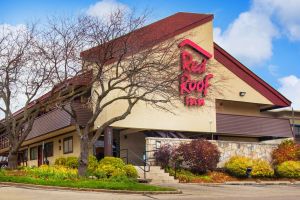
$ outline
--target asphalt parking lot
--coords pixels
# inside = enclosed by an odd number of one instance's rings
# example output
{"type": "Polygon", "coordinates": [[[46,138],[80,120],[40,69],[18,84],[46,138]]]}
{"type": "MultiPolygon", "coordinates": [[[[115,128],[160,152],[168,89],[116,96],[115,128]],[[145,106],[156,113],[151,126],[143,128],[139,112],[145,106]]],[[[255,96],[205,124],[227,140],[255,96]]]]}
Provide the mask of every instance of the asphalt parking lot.
{"type": "Polygon", "coordinates": [[[103,200],[111,200],[109,199],[118,200],[149,200],[153,199],[164,200],[170,199],[181,200],[190,200],[194,199],[201,200],[214,200],[218,199],[227,200],[243,199],[266,200],[295,200],[300,199],[300,185],[273,185],[265,186],[267,185],[239,186],[229,185],[207,186],[196,185],[178,184],[177,187],[183,191],[183,194],[179,194],[175,195],[173,194],[153,195],[131,194],[110,193],[96,192],[71,191],[59,190],[51,190],[37,189],[25,187],[0,186],[0,200],[103,200]]]}

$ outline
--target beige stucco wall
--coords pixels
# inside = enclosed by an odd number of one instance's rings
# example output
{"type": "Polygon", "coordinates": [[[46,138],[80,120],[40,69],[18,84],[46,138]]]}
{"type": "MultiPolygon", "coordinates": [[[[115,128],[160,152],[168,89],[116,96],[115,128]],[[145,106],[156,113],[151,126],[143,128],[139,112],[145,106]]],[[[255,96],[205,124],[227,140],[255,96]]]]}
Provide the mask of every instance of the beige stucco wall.
{"type": "Polygon", "coordinates": [[[230,114],[238,115],[257,116],[261,116],[260,108],[260,104],[252,103],[241,102],[237,101],[219,100],[217,100],[216,103],[216,108],[217,113],[230,114]]]}
{"type": "MultiPolygon", "coordinates": [[[[134,132],[136,133],[123,134],[125,133],[120,133],[120,149],[123,150],[128,149],[128,159],[129,163],[131,163],[135,165],[142,165],[142,161],[140,160],[141,158],[142,160],[145,149],[145,135],[142,133],[144,132],[134,132]]],[[[122,154],[126,153],[125,151],[121,151],[122,154]]],[[[127,156],[125,155],[121,155],[121,157],[123,156],[127,156]]]]}
{"type": "Polygon", "coordinates": [[[44,143],[53,142],[53,155],[52,157],[48,157],[50,164],[54,164],[56,158],[63,157],[69,157],[73,156],[78,157],[80,153],[80,143],[79,138],[76,132],[72,132],[70,133],[69,133],[61,135],[51,138],[43,140],[39,142],[28,145],[22,148],[21,149],[21,150],[26,149],[28,149],[28,163],[27,161],[28,166],[38,166],[38,160],[30,160],[30,148],[33,147],[41,145],[44,143]],[[73,138],[73,151],[72,153],[64,154],[63,149],[63,139],[68,137],[72,136],[73,138]]]}
{"type": "MultiPolygon", "coordinates": [[[[170,130],[183,131],[206,132],[216,132],[216,99],[220,99],[237,102],[237,106],[232,104],[225,108],[223,108],[223,112],[242,114],[259,115],[259,105],[264,104],[272,104],[271,102],[255,90],[245,82],[236,76],[225,67],[212,58],[209,62],[208,67],[208,71],[214,74],[214,78],[211,81],[210,93],[206,99],[206,105],[202,107],[186,107],[181,100],[173,103],[177,106],[172,108],[171,109],[173,113],[169,113],[161,110],[158,110],[142,102],[138,103],[133,109],[130,115],[125,119],[113,124],[114,127],[145,129],[170,130]],[[240,97],[239,93],[241,91],[246,92],[245,97],[240,97]],[[244,108],[242,102],[253,103],[249,108],[246,103],[244,108]]],[[[207,51],[213,54],[213,25],[211,21],[176,37],[181,38],[187,38],[199,45],[207,51]]],[[[95,127],[102,123],[124,111],[128,103],[119,101],[105,109],[95,122],[95,127]]],[[[180,57],[178,49],[178,59],[180,57]]],[[[180,69],[178,68],[178,74],[180,69]]]]}

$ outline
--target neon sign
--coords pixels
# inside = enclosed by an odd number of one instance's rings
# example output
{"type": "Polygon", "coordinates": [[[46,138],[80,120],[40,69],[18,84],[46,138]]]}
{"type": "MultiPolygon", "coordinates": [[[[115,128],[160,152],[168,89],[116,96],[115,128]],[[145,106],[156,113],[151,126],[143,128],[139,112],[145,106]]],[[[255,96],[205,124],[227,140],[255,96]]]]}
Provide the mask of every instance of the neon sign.
{"type": "Polygon", "coordinates": [[[185,50],[181,50],[181,67],[182,73],[180,76],[180,84],[179,89],[180,95],[184,96],[184,104],[187,106],[201,106],[205,105],[205,101],[204,97],[207,95],[210,84],[209,82],[212,77],[213,79],[213,74],[209,73],[209,74],[204,75],[206,71],[207,60],[211,58],[212,55],[190,40],[188,39],[183,40],[178,46],[180,48],[187,46],[193,49],[197,52],[201,54],[203,58],[201,62],[194,60],[192,54],[185,50]],[[197,79],[192,79],[196,76],[200,76],[203,78],[197,79]]]}

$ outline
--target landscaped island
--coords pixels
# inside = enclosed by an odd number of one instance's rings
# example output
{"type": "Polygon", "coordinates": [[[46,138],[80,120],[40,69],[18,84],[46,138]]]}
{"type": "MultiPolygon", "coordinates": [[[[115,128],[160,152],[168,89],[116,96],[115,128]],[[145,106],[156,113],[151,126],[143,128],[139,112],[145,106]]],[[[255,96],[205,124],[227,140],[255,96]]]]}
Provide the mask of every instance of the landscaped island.
{"type": "Polygon", "coordinates": [[[52,166],[44,165],[37,167],[22,167],[17,170],[0,170],[0,182],[8,182],[29,184],[75,188],[96,189],[122,190],[139,191],[174,191],[177,189],[155,186],[147,184],[138,183],[137,178],[137,170],[131,165],[126,165],[120,158],[107,157],[98,162],[94,156],[89,158],[88,174],[84,177],[79,177],[77,169],[78,163],[77,159],[73,157],[65,158],[60,158],[56,160],[56,164],[52,166]]]}
{"type": "Polygon", "coordinates": [[[189,143],[183,143],[178,146],[165,145],[160,148],[154,155],[157,164],[161,165],[162,168],[171,175],[176,177],[181,182],[186,183],[190,182],[195,183],[222,183],[232,181],[241,181],[250,180],[254,181],[263,180],[291,180],[289,181],[300,180],[300,145],[291,140],[284,140],[272,153],[272,161],[270,162],[265,160],[246,157],[237,155],[230,158],[225,164],[223,168],[216,168],[220,158],[220,153],[216,145],[206,140],[194,140],[189,143]]]}

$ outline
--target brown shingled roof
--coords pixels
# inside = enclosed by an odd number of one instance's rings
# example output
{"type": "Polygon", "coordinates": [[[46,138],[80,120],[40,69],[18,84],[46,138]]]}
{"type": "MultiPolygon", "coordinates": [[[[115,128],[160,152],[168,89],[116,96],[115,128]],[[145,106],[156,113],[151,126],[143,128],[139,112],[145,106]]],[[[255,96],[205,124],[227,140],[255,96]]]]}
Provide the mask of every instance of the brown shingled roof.
{"type": "MultiPolygon", "coordinates": [[[[138,42],[139,47],[146,48],[154,45],[165,40],[175,36],[179,34],[208,22],[213,19],[213,14],[204,14],[188,13],[180,12],[175,14],[155,22],[149,25],[145,26],[130,33],[130,38],[127,44],[137,44],[138,42]]],[[[95,53],[99,53],[103,47],[103,45],[101,45],[82,52],[81,55],[83,59],[93,59],[95,53]]],[[[115,39],[109,42],[115,42],[122,41],[127,35],[123,36],[115,39]]],[[[142,48],[137,48],[140,50],[142,48]]]]}
{"type": "MultiPolygon", "coordinates": [[[[32,107],[38,103],[39,102],[44,102],[50,98],[53,94],[59,91],[65,87],[70,85],[83,86],[87,86],[91,83],[92,71],[92,70],[86,72],[73,77],[66,80],[61,83],[54,86],[51,91],[48,92],[43,95],[35,100],[29,103],[28,108],[28,109],[32,107]]],[[[20,114],[24,111],[24,108],[21,108],[12,115],[16,116],[20,114]]]]}
{"type": "MultiPolygon", "coordinates": [[[[75,121],[72,118],[67,112],[62,109],[57,108],[35,119],[33,126],[31,131],[25,140],[29,140],[46,134],[69,126],[75,125],[75,121]]],[[[78,117],[78,124],[84,126],[91,117],[93,112],[89,109],[83,104],[77,102],[73,102],[73,107],[78,117]]]]}
{"type": "MultiPolygon", "coordinates": [[[[134,45],[138,44],[140,48],[136,49],[141,50],[145,48],[158,43],[194,28],[210,21],[213,19],[213,15],[209,14],[204,14],[186,13],[180,12],[175,14],[139,29],[131,33],[130,38],[128,43],[134,45]]],[[[272,102],[275,105],[268,109],[272,109],[278,107],[286,107],[291,105],[291,102],[276,90],[255,74],[245,66],[228,53],[218,45],[214,42],[214,58],[218,61],[244,81],[272,102]]],[[[101,54],[101,49],[106,45],[112,42],[121,43],[123,39],[126,35],[99,46],[90,49],[82,52],[81,55],[83,59],[91,61],[95,61],[101,54]]],[[[111,62],[115,61],[113,57],[110,61],[111,62]]]]}

